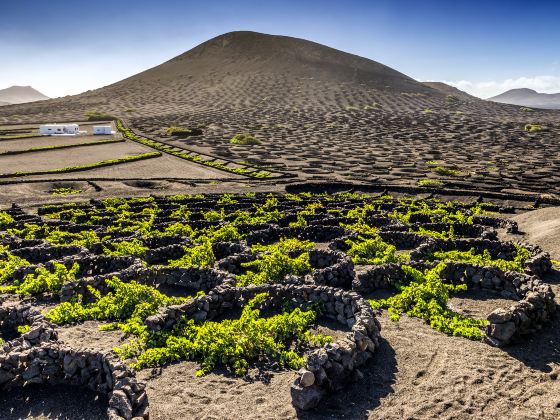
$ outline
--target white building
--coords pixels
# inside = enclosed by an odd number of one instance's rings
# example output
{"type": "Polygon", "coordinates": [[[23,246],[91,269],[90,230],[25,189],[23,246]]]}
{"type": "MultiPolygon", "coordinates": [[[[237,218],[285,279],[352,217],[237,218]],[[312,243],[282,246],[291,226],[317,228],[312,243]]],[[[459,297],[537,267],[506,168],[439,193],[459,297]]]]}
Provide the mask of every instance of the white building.
{"type": "Polygon", "coordinates": [[[40,126],[39,131],[40,135],[76,135],[80,134],[79,128],[79,124],[46,124],[40,126]]]}
{"type": "Polygon", "coordinates": [[[93,135],[107,135],[105,134],[111,135],[116,133],[113,131],[111,126],[93,126],[93,135]]]}

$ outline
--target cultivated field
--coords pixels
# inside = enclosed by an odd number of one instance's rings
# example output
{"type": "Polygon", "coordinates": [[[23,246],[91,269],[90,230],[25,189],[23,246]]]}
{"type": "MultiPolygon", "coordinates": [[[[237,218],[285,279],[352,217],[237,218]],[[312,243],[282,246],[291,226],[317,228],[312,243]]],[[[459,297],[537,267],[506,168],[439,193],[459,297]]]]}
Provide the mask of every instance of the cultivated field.
{"type": "MultiPolygon", "coordinates": [[[[152,418],[269,417],[321,418],[342,415],[361,417],[370,411],[374,417],[501,415],[506,391],[509,410],[523,417],[536,412],[540,418],[554,418],[560,409],[555,388],[558,372],[554,350],[559,336],[550,323],[556,309],[554,294],[558,280],[549,256],[536,246],[499,240],[499,236],[521,239],[516,222],[495,215],[519,210],[496,203],[467,203],[365,194],[248,194],[240,195],[179,195],[166,198],[109,199],[102,201],[43,206],[33,216],[16,207],[2,213],[3,249],[1,316],[4,340],[0,378],[5,384],[81,384],[112,396],[94,402],[92,393],[86,400],[93,419],[107,409],[122,416],[151,412],[152,418]],[[127,388],[115,381],[124,375],[134,382],[127,388]],[[104,368],[112,372],[112,383],[105,378],[104,368]],[[357,381],[350,389],[344,385],[351,379],[357,381]],[[119,357],[134,368],[118,364],[119,357]],[[21,363],[9,362],[15,353],[21,363]]],[[[30,388],[47,400],[43,404],[63,413],[76,412],[73,403],[57,406],[68,389],[30,388]]],[[[3,395],[2,409],[29,414],[18,402],[25,396],[18,388],[3,395]]]]}
{"type": "Polygon", "coordinates": [[[0,108],[0,384],[0,418],[150,418],[154,419],[493,418],[560,418],[560,335],[557,306],[560,289],[560,113],[483,101],[442,84],[418,82],[381,64],[302,40],[242,32],[219,36],[161,65],[104,88],[65,98],[0,108]],[[40,123],[77,121],[87,136],[37,137],[40,123]],[[111,123],[115,136],[92,136],[91,126],[111,123]]]}

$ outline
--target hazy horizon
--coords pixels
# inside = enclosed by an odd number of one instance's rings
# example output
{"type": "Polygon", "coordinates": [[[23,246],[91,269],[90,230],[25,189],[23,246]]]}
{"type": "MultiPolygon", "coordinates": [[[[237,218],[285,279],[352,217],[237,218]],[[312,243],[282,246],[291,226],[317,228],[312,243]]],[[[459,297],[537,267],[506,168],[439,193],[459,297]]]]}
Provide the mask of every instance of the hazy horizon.
{"type": "Polygon", "coordinates": [[[481,1],[459,2],[428,1],[421,4],[413,1],[350,1],[343,4],[330,1],[310,1],[302,4],[290,0],[279,4],[243,0],[232,4],[221,1],[196,2],[175,0],[162,3],[100,0],[94,4],[69,6],[58,0],[45,4],[24,0],[4,5],[0,21],[0,57],[9,57],[0,69],[0,90],[14,85],[31,86],[47,96],[58,97],[100,88],[162,63],[217,35],[235,30],[247,30],[303,38],[380,62],[420,81],[442,81],[481,98],[491,97],[513,88],[530,88],[543,93],[560,93],[560,58],[556,52],[560,39],[555,20],[560,14],[560,3],[540,2],[529,9],[519,1],[498,1],[487,4],[481,1]]]}

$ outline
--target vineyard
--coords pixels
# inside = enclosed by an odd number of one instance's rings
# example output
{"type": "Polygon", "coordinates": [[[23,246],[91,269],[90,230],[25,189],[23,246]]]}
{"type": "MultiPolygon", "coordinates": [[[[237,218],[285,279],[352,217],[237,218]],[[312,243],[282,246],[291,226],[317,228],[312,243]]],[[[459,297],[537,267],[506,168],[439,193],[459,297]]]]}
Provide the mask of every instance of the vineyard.
{"type": "Polygon", "coordinates": [[[523,339],[544,327],[556,308],[553,291],[541,278],[553,267],[549,256],[536,246],[499,240],[497,230],[517,233],[517,223],[499,216],[510,209],[486,202],[469,203],[350,193],[328,194],[285,194],[245,193],[133,198],[46,205],[31,213],[17,206],[0,211],[0,388],[13,388],[29,383],[81,385],[109,396],[108,411],[111,418],[147,417],[149,401],[144,384],[134,378],[137,371],[187,360],[199,362],[198,377],[220,368],[240,377],[257,365],[260,369],[291,369],[298,372],[290,391],[294,407],[304,410],[316,407],[322,399],[360,377],[359,369],[374,356],[383,335],[376,314],[385,309],[396,323],[403,316],[420,318],[436,331],[501,347],[523,339]],[[68,347],[58,341],[59,328],[91,320],[102,321],[103,331],[120,330],[128,339],[110,354],[68,347]],[[508,308],[496,308],[483,319],[460,313],[449,306],[449,299],[473,290],[496,293],[512,302],[508,308]],[[336,336],[319,332],[318,326],[327,321],[336,327],[336,336]],[[390,297],[376,298],[378,290],[389,290],[390,297]]]}

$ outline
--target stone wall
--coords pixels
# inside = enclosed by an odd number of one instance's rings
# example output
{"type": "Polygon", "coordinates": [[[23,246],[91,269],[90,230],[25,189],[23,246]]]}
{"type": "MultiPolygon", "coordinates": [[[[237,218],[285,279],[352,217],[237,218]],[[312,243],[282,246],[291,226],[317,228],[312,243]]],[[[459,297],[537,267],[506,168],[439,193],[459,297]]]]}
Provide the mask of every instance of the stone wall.
{"type": "Polygon", "coordinates": [[[310,264],[313,270],[312,275],[313,281],[318,285],[324,285],[346,289],[352,288],[352,281],[354,277],[354,264],[351,258],[341,252],[329,250],[314,250],[309,251],[309,256],[310,264]]]}
{"type": "Polygon", "coordinates": [[[257,294],[266,292],[269,296],[266,302],[266,309],[282,311],[286,304],[308,309],[313,304],[319,304],[323,311],[322,315],[332,319],[351,329],[341,341],[330,343],[310,354],[306,367],[300,374],[292,386],[292,399],[295,406],[302,409],[308,409],[317,405],[321,399],[329,391],[340,389],[346,382],[360,376],[356,369],[369,359],[379,344],[380,326],[368,302],[356,293],[326,286],[302,285],[288,284],[290,285],[267,285],[238,288],[227,286],[219,286],[212,290],[205,296],[195,298],[184,304],[172,306],[163,309],[157,314],[146,319],[146,324],[150,330],[159,331],[172,328],[183,316],[199,321],[214,319],[232,309],[241,307],[257,294]]]}
{"type": "Polygon", "coordinates": [[[10,306],[0,306],[0,330],[3,331],[15,332],[18,326],[29,325],[29,330],[18,337],[12,340],[7,341],[0,346],[0,356],[4,353],[8,353],[18,348],[29,348],[37,345],[41,343],[57,339],[57,333],[52,324],[48,322],[38,310],[33,308],[31,304],[19,304],[10,306]]]}
{"type": "Polygon", "coordinates": [[[94,351],[83,350],[77,351],[54,342],[48,342],[28,348],[20,347],[7,354],[0,353],[0,389],[9,389],[33,383],[54,385],[61,384],[86,387],[96,392],[108,395],[109,399],[107,412],[109,419],[115,420],[124,419],[131,419],[138,416],[147,419],[148,415],[145,385],[136,381],[134,374],[126,365],[113,357],[94,351]]]}

